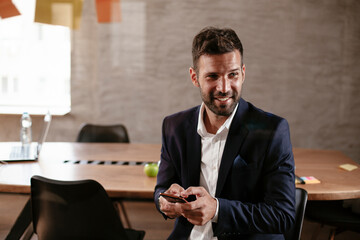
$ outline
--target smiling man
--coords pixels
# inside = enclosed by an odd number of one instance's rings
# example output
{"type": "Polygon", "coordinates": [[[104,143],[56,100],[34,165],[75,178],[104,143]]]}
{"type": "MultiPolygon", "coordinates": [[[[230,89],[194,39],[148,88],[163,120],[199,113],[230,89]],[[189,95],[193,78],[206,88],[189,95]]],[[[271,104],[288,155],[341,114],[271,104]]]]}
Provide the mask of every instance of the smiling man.
{"type": "Polygon", "coordinates": [[[243,48],[240,40],[233,30],[208,27],[199,32],[194,38],[192,52],[194,65],[189,70],[192,84],[200,89],[202,105],[169,116],[164,119],[161,160],[154,196],[156,206],[165,218],[176,218],[174,229],[168,239],[284,239],[283,233],[294,224],[295,205],[294,163],[288,123],[285,119],[263,111],[241,98],[241,92],[245,77],[245,65],[243,61],[243,48]],[[176,202],[159,195],[162,193],[171,194],[185,198],[188,202],[176,202]]]}

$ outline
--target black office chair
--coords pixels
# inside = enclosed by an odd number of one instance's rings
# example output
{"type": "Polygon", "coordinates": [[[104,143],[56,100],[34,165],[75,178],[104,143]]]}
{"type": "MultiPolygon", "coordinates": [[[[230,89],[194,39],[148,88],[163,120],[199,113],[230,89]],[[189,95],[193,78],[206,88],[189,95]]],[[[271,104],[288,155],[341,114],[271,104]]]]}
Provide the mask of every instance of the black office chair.
{"type": "Polygon", "coordinates": [[[343,200],[336,200],[332,201],[310,201],[306,208],[306,212],[305,217],[310,221],[319,223],[318,227],[313,234],[312,239],[317,239],[320,228],[326,225],[333,227],[329,234],[329,239],[334,239],[336,235],[348,230],[360,233],[360,215],[355,213],[351,211],[351,208],[343,208],[343,200]]]}
{"type": "MultiPolygon", "coordinates": [[[[87,142],[108,143],[115,142],[126,143],[130,142],[127,130],[125,126],[121,124],[109,125],[100,125],[85,123],[81,125],[79,133],[77,138],[77,142],[87,142]]],[[[131,224],[129,220],[128,216],[122,201],[119,198],[116,202],[121,210],[125,219],[125,221],[128,227],[131,228],[131,224]]]]}
{"type": "Polygon", "coordinates": [[[295,218],[295,222],[291,229],[284,234],[285,239],[288,240],[300,240],[302,227],[303,226],[303,222],[305,211],[307,200],[307,195],[308,195],[306,190],[300,188],[296,188],[296,198],[295,213],[296,211],[295,218]]]}
{"type": "Polygon", "coordinates": [[[107,239],[142,240],[146,232],[129,229],[124,229],[120,219],[112,203],[103,187],[97,182],[93,180],[67,181],[61,181],[49,179],[34,175],[31,179],[31,193],[32,213],[34,232],[37,233],[39,240],[49,240],[94,239],[105,240],[107,239]]]}
{"type": "Polygon", "coordinates": [[[128,143],[130,142],[127,130],[125,126],[121,124],[111,125],[104,125],[86,124],[82,124],[81,128],[77,137],[77,142],[119,142],[128,143]]]}

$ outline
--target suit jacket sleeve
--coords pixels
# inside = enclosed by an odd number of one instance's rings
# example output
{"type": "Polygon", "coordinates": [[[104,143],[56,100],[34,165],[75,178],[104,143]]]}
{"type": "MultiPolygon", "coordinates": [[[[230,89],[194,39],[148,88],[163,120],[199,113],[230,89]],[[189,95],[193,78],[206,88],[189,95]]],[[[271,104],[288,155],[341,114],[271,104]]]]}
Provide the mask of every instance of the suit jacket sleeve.
{"type": "Polygon", "coordinates": [[[163,122],[162,131],[162,138],[161,159],[159,168],[159,172],[157,178],[157,184],[155,188],[154,196],[154,200],[157,208],[163,215],[166,219],[168,217],[160,211],[159,205],[159,201],[160,193],[165,192],[173,183],[177,183],[181,185],[178,174],[176,172],[175,167],[172,162],[171,159],[170,155],[168,151],[167,143],[165,139],[166,133],[165,135],[165,130],[168,130],[167,126],[166,128],[167,119],[166,117],[163,122]]]}
{"type": "MultiPolygon", "coordinates": [[[[219,203],[219,212],[217,224],[212,225],[216,236],[225,236],[234,234],[275,233],[282,233],[289,229],[294,222],[295,216],[295,195],[294,172],[294,162],[288,124],[285,119],[281,119],[271,135],[265,154],[259,164],[260,177],[256,178],[257,191],[261,192],[258,201],[247,201],[230,200],[226,198],[218,197],[219,203]]],[[[237,184],[247,184],[245,183],[236,183],[232,182],[232,191],[239,191],[236,187],[237,184]]]]}

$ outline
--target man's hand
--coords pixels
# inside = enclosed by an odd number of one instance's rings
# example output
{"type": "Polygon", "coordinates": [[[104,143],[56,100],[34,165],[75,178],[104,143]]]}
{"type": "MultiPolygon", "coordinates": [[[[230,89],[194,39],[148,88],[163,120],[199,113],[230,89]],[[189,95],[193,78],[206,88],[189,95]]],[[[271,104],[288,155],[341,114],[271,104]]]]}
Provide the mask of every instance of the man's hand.
{"type": "Polygon", "coordinates": [[[216,199],[211,196],[203,187],[190,187],[186,190],[181,192],[182,197],[186,198],[190,195],[196,195],[196,200],[188,203],[178,204],[181,209],[182,215],[191,223],[195,225],[204,225],[213,218],[216,212],[217,204],[216,199]]]}
{"type": "MultiPolygon", "coordinates": [[[[180,203],[172,203],[168,201],[163,197],[161,197],[160,196],[159,201],[160,210],[166,215],[170,218],[175,218],[181,216],[181,212],[180,203]]],[[[173,194],[179,196],[185,190],[180,185],[176,184],[172,184],[170,187],[165,193],[168,193],[173,194]]]]}

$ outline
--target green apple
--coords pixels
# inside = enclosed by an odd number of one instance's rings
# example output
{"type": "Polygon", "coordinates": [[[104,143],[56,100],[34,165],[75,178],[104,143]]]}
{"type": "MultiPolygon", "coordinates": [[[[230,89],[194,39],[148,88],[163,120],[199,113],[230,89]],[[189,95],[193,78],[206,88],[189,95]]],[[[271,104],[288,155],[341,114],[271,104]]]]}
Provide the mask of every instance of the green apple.
{"type": "Polygon", "coordinates": [[[159,168],[157,163],[147,163],[144,167],[144,172],[147,176],[152,177],[156,177],[158,172],[159,168]]]}

